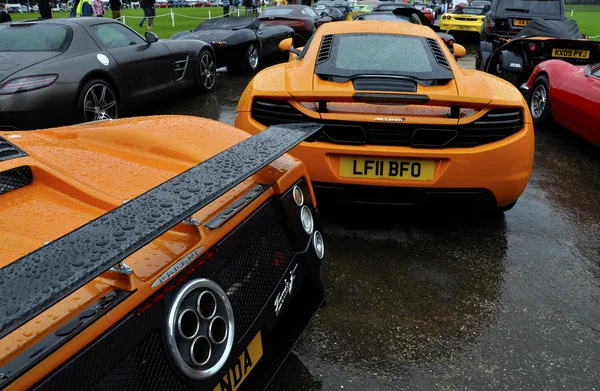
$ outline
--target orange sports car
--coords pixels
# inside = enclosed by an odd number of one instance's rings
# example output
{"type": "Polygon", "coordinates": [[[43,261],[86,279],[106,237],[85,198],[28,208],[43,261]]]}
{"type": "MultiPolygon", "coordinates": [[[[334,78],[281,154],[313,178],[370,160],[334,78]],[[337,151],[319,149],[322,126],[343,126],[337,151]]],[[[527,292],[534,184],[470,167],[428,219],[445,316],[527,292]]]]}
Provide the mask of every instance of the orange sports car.
{"type": "Polygon", "coordinates": [[[461,68],[440,37],[428,27],[413,24],[381,21],[353,21],[322,25],[302,51],[292,48],[289,40],[281,42],[280,49],[292,51],[289,62],[268,68],[257,74],[244,91],[237,108],[236,126],[256,135],[269,126],[286,123],[318,123],[324,126],[319,133],[291,151],[305,163],[317,192],[333,194],[338,202],[342,200],[359,203],[439,207],[465,206],[476,209],[509,210],[526,188],[532,167],[534,143],[532,120],[525,101],[517,89],[501,79],[479,71],[461,68]]]}
{"type": "Polygon", "coordinates": [[[325,251],[313,193],[304,164],[284,153],[319,129],[313,125],[276,126],[254,137],[227,125],[196,117],[169,116],[128,119],[28,132],[0,132],[0,390],[214,390],[261,389],[273,375],[323,300],[319,268],[325,251]]]}

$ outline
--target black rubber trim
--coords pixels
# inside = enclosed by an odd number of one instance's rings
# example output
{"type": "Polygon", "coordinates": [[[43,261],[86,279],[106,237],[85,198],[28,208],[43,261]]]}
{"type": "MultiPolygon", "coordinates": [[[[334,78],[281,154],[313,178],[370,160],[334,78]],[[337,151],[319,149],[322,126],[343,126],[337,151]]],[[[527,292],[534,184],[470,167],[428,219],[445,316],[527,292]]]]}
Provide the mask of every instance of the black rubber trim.
{"type": "Polygon", "coordinates": [[[426,104],[430,101],[429,97],[425,95],[409,94],[389,94],[367,93],[355,93],[353,96],[354,101],[360,102],[373,103],[384,103],[401,104],[405,103],[412,104],[426,104]]]}
{"type": "Polygon", "coordinates": [[[3,310],[0,314],[0,338],[4,336],[75,291],[216,199],[307,138],[319,131],[321,126],[310,124],[290,124],[271,127],[258,134],[247,139],[98,218],[74,231],[23,257],[0,270],[0,296],[3,300],[3,310]]]}

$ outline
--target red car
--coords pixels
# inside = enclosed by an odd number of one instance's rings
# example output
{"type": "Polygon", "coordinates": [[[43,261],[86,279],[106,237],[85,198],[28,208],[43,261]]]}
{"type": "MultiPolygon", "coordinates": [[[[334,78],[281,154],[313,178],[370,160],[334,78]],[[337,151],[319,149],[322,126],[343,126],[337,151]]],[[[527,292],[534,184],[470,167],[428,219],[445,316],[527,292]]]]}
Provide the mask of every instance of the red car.
{"type": "Polygon", "coordinates": [[[534,124],[540,126],[546,126],[556,122],[585,138],[596,145],[600,146],[600,95],[600,64],[588,65],[574,65],[561,60],[548,60],[537,65],[526,83],[521,86],[521,91],[528,96],[529,105],[534,124]]]}
{"type": "Polygon", "coordinates": [[[432,9],[427,5],[424,3],[416,3],[416,1],[413,5],[414,8],[422,12],[425,16],[430,22],[432,24],[434,24],[435,16],[432,9]]]}

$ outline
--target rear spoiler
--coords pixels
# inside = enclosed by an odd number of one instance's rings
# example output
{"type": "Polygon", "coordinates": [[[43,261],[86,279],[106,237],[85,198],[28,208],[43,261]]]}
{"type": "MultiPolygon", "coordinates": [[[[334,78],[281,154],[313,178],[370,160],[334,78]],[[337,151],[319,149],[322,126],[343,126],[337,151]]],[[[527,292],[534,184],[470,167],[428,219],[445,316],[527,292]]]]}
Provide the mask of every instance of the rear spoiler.
{"type": "Polygon", "coordinates": [[[317,124],[290,124],[270,127],[201,163],[62,237],[0,269],[0,296],[3,302],[0,318],[0,339],[13,331],[111,268],[222,195],[321,129],[317,124]]]}

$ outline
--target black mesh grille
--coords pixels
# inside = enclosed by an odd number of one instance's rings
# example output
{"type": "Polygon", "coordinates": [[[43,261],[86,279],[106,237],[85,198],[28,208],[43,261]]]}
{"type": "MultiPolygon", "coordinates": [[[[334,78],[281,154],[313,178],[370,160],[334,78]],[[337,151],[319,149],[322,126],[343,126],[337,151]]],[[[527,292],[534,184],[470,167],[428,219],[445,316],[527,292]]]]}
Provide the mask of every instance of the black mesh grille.
{"type": "Polygon", "coordinates": [[[33,182],[33,175],[30,167],[26,166],[23,166],[0,172],[0,195],[11,191],[28,185],[33,182]]]}
{"type": "Polygon", "coordinates": [[[427,38],[427,40],[436,60],[440,65],[446,68],[450,69],[449,63],[448,62],[442,50],[439,46],[436,40],[429,38],[427,38]]]}
{"type": "Polygon", "coordinates": [[[278,224],[273,227],[237,257],[223,264],[216,272],[214,276],[215,281],[219,282],[226,290],[234,311],[235,323],[236,343],[242,338],[258,315],[278,284],[292,257],[292,247],[283,227],[278,224]]]}
{"type": "Polygon", "coordinates": [[[332,46],[333,39],[333,35],[326,35],[322,39],[316,62],[316,64],[319,64],[328,60],[329,58],[332,46]]]}
{"type": "Polygon", "coordinates": [[[316,121],[298,111],[288,102],[281,100],[256,99],[253,101],[252,112],[252,117],[263,125],[269,126],[289,123],[310,122],[314,122],[316,121]]]}
{"type": "Polygon", "coordinates": [[[0,161],[2,161],[20,157],[26,156],[25,152],[24,152],[6,140],[0,137],[0,161]]]}
{"type": "Polygon", "coordinates": [[[493,110],[478,120],[466,125],[460,127],[457,137],[452,141],[451,146],[460,147],[471,147],[501,140],[519,131],[523,125],[522,113],[520,109],[505,109],[503,110],[493,110]]]}
{"type": "Polygon", "coordinates": [[[167,362],[162,346],[159,332],[155,331],[146,338],[117,365],[98,383],[93,388],[94,391],[129,391],[166,390],[188,390],[187,385],[179,380],[173,373],[167,362]]]}

